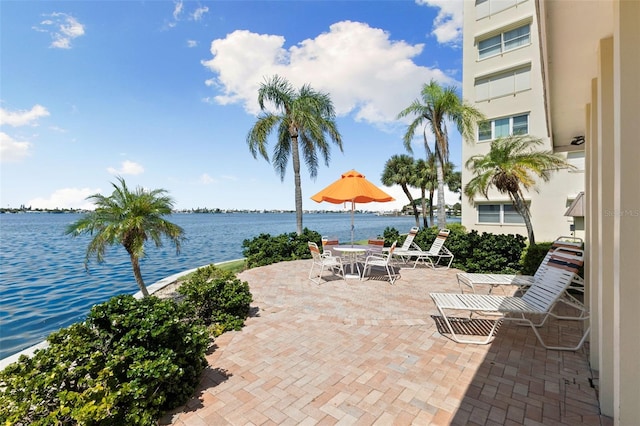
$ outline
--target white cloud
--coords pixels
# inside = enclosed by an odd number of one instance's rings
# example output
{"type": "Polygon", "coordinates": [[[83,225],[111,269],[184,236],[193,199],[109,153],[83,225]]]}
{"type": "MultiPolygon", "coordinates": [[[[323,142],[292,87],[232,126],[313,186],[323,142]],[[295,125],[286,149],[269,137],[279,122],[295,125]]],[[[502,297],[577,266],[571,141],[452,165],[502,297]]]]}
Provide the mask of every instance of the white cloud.
{"type": "Polygon", "coordinates": [[[190,48],[196,47],[198,44],[199,43],[195,40],[187,40],[187,46],[190,48]]]}
{"type": "Polygon", "coordinates": [[[17,141],[10,136],[3,132],[0,132],[0,162],[4,163],[11,162],[18,162],[30,155],[31,143],[23,141],[17,141]]]}
{"type": "Polygon", "coordinates": [[[257,100],[257,92],[260,85],[265,79],[277,74],[286,78],[297,88],[307,83],[317,90],[329,93],[339,115],[354,114],[355,118],[373,123],[387,123],[395,121],[396,114],[413,101],[422,84],[434,79],[444,84],[453,84],[454,80],[440,70],[416,65],[412,58],[422,54],[424,44],[411,45],[403,41],[392,41],[386,32],[363,23],[348,21],[332,24],[329,30],[313,39],[308,39],[288,49],[284,48],[285,40],[282,36],[253,33],[245,30],[234,31],[224,38],[211,41],[212,58],[201,63],[216,75],[204,83],[220,92],[214,99],[219,104],[241,103],[248,112],[255,114],[259,111],[257,100]]]}
{"type": "Polygon", "coordinates": [[[174,20],[179,20],[179,18],[183,10],[183,2],[181,1],[177,1],[179,2],[174,2],[174,7],[173,16],[174,20]]]}
{"type": "Polygon", "coordinates": [[[68,14],[56,12],[44,16],[48,18],[40,22],[40,26],[33,27],[34,30],[49,33],[53,40],[50,47],[55,48],[70,49],[72,40],[85,34],[84,25],[72,16],[68,14]]]}
{"type": "Polygon", "coordinates": [[[416,4],[426,5],[432,7],[438,8],[439,12],[433,24],[434,28],[432,33],[440,44],[448,44],[459,45],[462,40],[463,12],[463,0],[416,0],[416,4]]]}
{"type": "Polygon", "coordinates": [[[28,201],[26,205],[34,208],[46,209],[65,208],[86,209],[90,210],[94,208],[93,204],[85,199],[89,196],[100,192],[100,189],[80,188],[64,188],[55,191],[47,198],[35,198],[28,201]]]}
{"type": "Polygon", "coordinates": [[[0,108],[0,125],[6,124],[15,127],[30,125],[36,125],[35,121],[36,121],[41,117],[49,116],[50,114],[46,108],[36,103],[30,110],[10,111],[0,108]]]}
{"type": "Polygon", "coordinates": [[[144,170],[143,166],[137,163],[127,160],[126,160],[121,163],[121,166],[119,170],[112,167],[108,167],[107,170],[110,174],[115,175],[136,175],[143,174],[144,170]]]}
{"type": "Polygon", "coordinates": [[[191,16],[193,20],[198,21],[202,19],[203,15],[209,11],[208,7],[205,6],[197,8],[197,9],[193,12],[191,16]]]}
{"type": "Polygon", "coordinates": [[[212,184],[217,182],[216,180],[206,173],[204,173],[200,176],[199,181],[200,183],[205,185],[212,184]]]}

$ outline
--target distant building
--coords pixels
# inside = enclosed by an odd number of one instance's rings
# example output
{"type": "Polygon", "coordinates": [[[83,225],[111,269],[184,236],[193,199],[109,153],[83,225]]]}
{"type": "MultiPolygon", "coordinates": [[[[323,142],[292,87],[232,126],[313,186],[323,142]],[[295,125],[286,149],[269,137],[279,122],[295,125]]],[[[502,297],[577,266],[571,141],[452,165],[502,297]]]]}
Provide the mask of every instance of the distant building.
{"type": "MultiPolygon", "coordinates": [[[[547,115],[548,98],[542,55],[544,50],[541,45],[540,26],[535,0],[478,0],[464,2],[463,98],[483,112],[488,120],[478,125],[475,140],[462,142],[462,187],[474,176],[463,165],[470,156],[488,153],[491,141],[499,137],[515,134],[530,135],[542,139],[545,145],[538,145],[535,149],[559,153],[576,166],[578,170],[553,172],[549,183],[538,182],[539,192],[524,193],[529,203],[533,227],[537,241],[551,241],[561,235],[574,234],[584,239],[584,223],[563,214],[585,186],[584,163],[585,153],[583,144],[572,144],[574,136],[584,137],[584,130],[578,128],[567,134],[556,134],[547,115]]],[[[523,219],[514,209],[508,195],[492,190],[488,199],[478,193],[472,205],[465,196],[462,201],[462,224],[469,229],[500,234],[527,234],[523,219]]]]}

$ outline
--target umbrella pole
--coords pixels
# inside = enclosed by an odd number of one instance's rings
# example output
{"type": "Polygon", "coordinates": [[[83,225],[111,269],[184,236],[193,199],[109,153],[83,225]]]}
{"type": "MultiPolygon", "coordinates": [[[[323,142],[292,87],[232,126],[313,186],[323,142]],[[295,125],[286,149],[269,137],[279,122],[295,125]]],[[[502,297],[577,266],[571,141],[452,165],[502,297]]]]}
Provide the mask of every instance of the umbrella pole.
{"type": "Polygon", "coordinates": [[[352,247],[354,243],[354,207],[355,203],[356,202],[352,201],[351,218],[351,243],[352,247]]]}

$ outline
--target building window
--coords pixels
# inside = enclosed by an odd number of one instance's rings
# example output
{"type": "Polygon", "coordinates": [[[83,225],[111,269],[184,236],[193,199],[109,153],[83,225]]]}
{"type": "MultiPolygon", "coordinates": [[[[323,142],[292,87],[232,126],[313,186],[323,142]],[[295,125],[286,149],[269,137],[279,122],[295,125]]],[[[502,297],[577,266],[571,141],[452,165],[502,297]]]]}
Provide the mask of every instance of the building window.
{"type": "Polygon", "coordinates": [[[475,95],[476,101],[480,101],[489,100],[505,96],[513,95],[531,88],[530,76],[531,72],[531,65],[500,73],[487,77],[477,78],[475,81],[475,95]]]}
{"type": "Polygon", "coordinates": [[[522,217],[515,209],[512,204],[508,204],[482,204],[478,205],[478,223],[491,224],[524,224],[524,221],[522,217]]]}
{"type": "Polygon", "coordinates": [[[504,32],[495,36],[479,41],[477,45],[478,47],[478,55],[479,59],[484,59],[493,56],[518,48],[518,47],[530,44],[530,25],[528,24],[518,28],[504,32]]]}
{"type": "Polygon", "coordinates": [[[511,7],[516,6],[521,3],[528,0],[475,0],[476,15],[476,19],[478,20],[492,15],[498,13],[511,7]]]}
{"type": "Polygon", "coordinates": [[[502,118],[481,122],[478,126],[478,142],[485,142],[501,137],[512,135],[524,135],[528,134],[528,118],[529,114],[522,114],[520,115],[502,118]]]}

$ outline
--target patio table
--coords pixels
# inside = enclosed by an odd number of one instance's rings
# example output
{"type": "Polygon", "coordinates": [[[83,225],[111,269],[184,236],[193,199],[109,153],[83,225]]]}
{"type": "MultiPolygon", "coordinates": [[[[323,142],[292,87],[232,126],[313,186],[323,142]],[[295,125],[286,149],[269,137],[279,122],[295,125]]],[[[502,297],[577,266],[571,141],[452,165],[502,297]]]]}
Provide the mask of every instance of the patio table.
{"type": "Polygon", "coordinates": [[[349,263],[349,269],[350,273],[348,274],[345,273],[345,278],[355,278],[360,279],[361,275],[360,269],[357,263],[357,256],[360,254],[365,254],[369,249],[369,247],[365,245],[338,245],[332,247],[332,250],[342,253],[344,253],[344,257],[348,259],[349,263]],[[354,264],[357,271],[357,273],[354,272],[354,264]]]}

